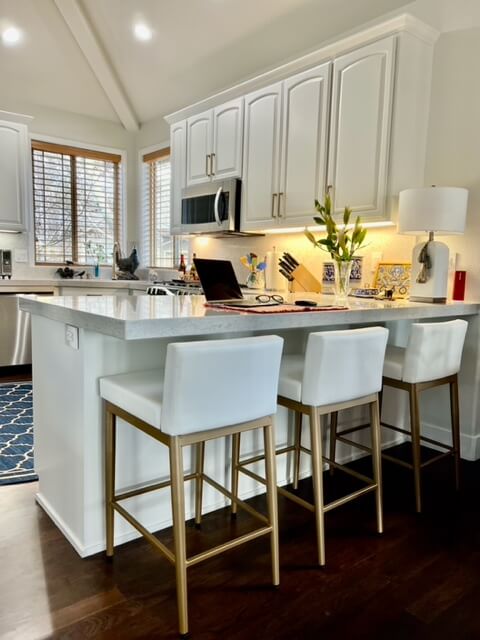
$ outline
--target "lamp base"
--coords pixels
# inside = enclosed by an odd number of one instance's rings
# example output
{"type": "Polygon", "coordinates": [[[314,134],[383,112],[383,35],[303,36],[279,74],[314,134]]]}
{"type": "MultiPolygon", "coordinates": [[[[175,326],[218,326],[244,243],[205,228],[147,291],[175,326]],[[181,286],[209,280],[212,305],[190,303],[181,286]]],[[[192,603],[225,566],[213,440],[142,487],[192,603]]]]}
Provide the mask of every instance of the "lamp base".
{"type": "Polygon", "coordinates": [[[434,303],[446,303],[448,299],[444,298],[437,298],[417,297],[411,296],[410,295],[409,300],[413,302],[434,303]]]}
{"type": "Polygon", "coordinates": [[[448,247],[444,243],[436,241],[430,241],[428,245],[428,253],[431,263],[431,267],[428,273],[428,277],[427,282],[423,283],[416,282],[423,265],[419,261],[420,253],[425,245],[425,242],[421,242],[414,247],[412,257],[412,270],[410,292],[409,299],[412,301],[434,303],[445,303],[447,299],[448,285],[449,251],[448,247]]]}

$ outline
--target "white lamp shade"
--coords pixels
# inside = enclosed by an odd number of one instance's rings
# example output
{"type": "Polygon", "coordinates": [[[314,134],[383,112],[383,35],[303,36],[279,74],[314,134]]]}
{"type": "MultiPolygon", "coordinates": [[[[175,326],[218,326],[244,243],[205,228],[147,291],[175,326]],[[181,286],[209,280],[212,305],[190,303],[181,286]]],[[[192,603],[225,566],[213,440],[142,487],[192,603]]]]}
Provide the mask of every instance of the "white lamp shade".
{"type": "Polygon", "coordinates": [[[468,190],[463,188],[449,187],[428,187],[424,188],[405,189],[399,193],[399,233],[419,235],[425,232],[433,232],[442,235],[462,234],[465,230],[468,196],[468,190]]]}

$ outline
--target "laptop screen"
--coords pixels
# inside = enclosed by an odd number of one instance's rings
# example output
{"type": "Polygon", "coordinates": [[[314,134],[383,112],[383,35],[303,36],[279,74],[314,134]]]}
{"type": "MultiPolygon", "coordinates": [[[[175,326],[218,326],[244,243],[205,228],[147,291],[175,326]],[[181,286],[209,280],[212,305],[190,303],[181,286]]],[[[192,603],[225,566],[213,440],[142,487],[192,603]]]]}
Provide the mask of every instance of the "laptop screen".
{"type": "Polygon", "coordinates": [[[223,260],[203,259],[195,258],[194,262],[203,291],[207,301],[217,301],[233,299],[242,299],[243,295],[239,285],[231,262],[227,260],[223,260]]]}

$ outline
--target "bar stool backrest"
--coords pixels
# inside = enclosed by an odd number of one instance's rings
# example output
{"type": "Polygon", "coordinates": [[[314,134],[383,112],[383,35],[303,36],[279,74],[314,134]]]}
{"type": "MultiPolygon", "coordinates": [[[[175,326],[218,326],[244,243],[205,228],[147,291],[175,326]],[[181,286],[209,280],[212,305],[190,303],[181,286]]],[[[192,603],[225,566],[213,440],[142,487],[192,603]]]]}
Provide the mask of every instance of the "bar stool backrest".
{"type": "Polygon", "coordinates": [[[161,430],[172,435],[180,435],[247,422],[276,413],[279,371],[284,340],[276,335],[245,338],[175,343],[168,344],[167,351],[161,421],[161,430]]]}
{"type": "Polygon", "coordinates": [[[403,365],[402,380],[411,383],[417,383],[434,380],[456,374],[460,369],[462,353],[468,324],[465,320],[457,319],[451,321],[436,323],[420,323],[412,325],[403,365]]]}
{"type": "Polygon", "coordinates": [[[345,402],[379,392],[382,385],[382,373],[388,334],[388,330],[382,327],[372,327],[359,329],[311,333],[307,342],[302,390],[302,403],[314,406],[320,406],[345,402]]]}

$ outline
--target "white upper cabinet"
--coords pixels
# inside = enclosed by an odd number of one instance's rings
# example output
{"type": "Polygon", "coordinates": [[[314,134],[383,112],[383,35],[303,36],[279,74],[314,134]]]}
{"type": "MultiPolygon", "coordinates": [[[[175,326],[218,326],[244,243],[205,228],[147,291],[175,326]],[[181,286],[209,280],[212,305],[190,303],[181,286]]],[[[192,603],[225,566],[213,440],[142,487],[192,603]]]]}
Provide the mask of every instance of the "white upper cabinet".
{"type": "Polygon", "coordinates": [[[0,121],[0,230],[17,231],[22,231],[26,229],[27,212],[29,205],[30,174],[28,162],[30,155],[27,125],[6,121],[0,121]]]}
{"type": "Polygon", "coordinates": [[[350,206],[355,213],[372,219],[384,217],[387,184],[389,141],[391,122],[395,51],[395,36],[390,36],[340,57],[334,61],[333,74],[333,86],[329,151],[328,184],[332,185],[334,211],[340,214],[345,206],[350,206]]]}
{"type": "Polygon", "coordinates": [[[187,185],[190,186],[210,181],[211,148],[212,146],[212,132],[213,112],[210,110],[193,117],[187,119],[187,185]]]}
{"type": "Polygon", "coordinates": [[[239,98],[193,117],[187,119],[187,186],[191,186],[204,183],[213,180],[241,176],[242,168],[243,114],[243,98],[239,98]]]}
{"type": "Polygon", "coordinates": [[[244,100],[241,98],[229,102],[213,109],[213,143],[211,161],[211,173],[213,179],[222,179],[236,177],[240,177],[242,173],[243,124],[244,112],[244,100]]]}
{"type": "Polygon", "coordinates": [[[245,116],[243,168],[242,209],[242,230],[255,229],[263,229],[275,223],[278,216],[278,197],[280,149],[282,83],[277,83],[266,88],[247,95],[245,99],[245,116]]]}
{"type": "Polygon", "coordinates": [[[296,225],[311,224],[314,210],[314,199],[323,200],[326,184],[328,120],[328,112],[330,92],[330,79],[331,63],[326,63],[288,79],[283,84],[283,113],[281,163],[279,195],[279,225],[296,225]]]}
{"type": "Polygon", "coordinates": [[[171,126],[170,137],[171,173],[171,233],[180,233],[181,229],[181,202],[182,190],[186,185],[186,133],[187,125],[185,119],[171,126]]]}

